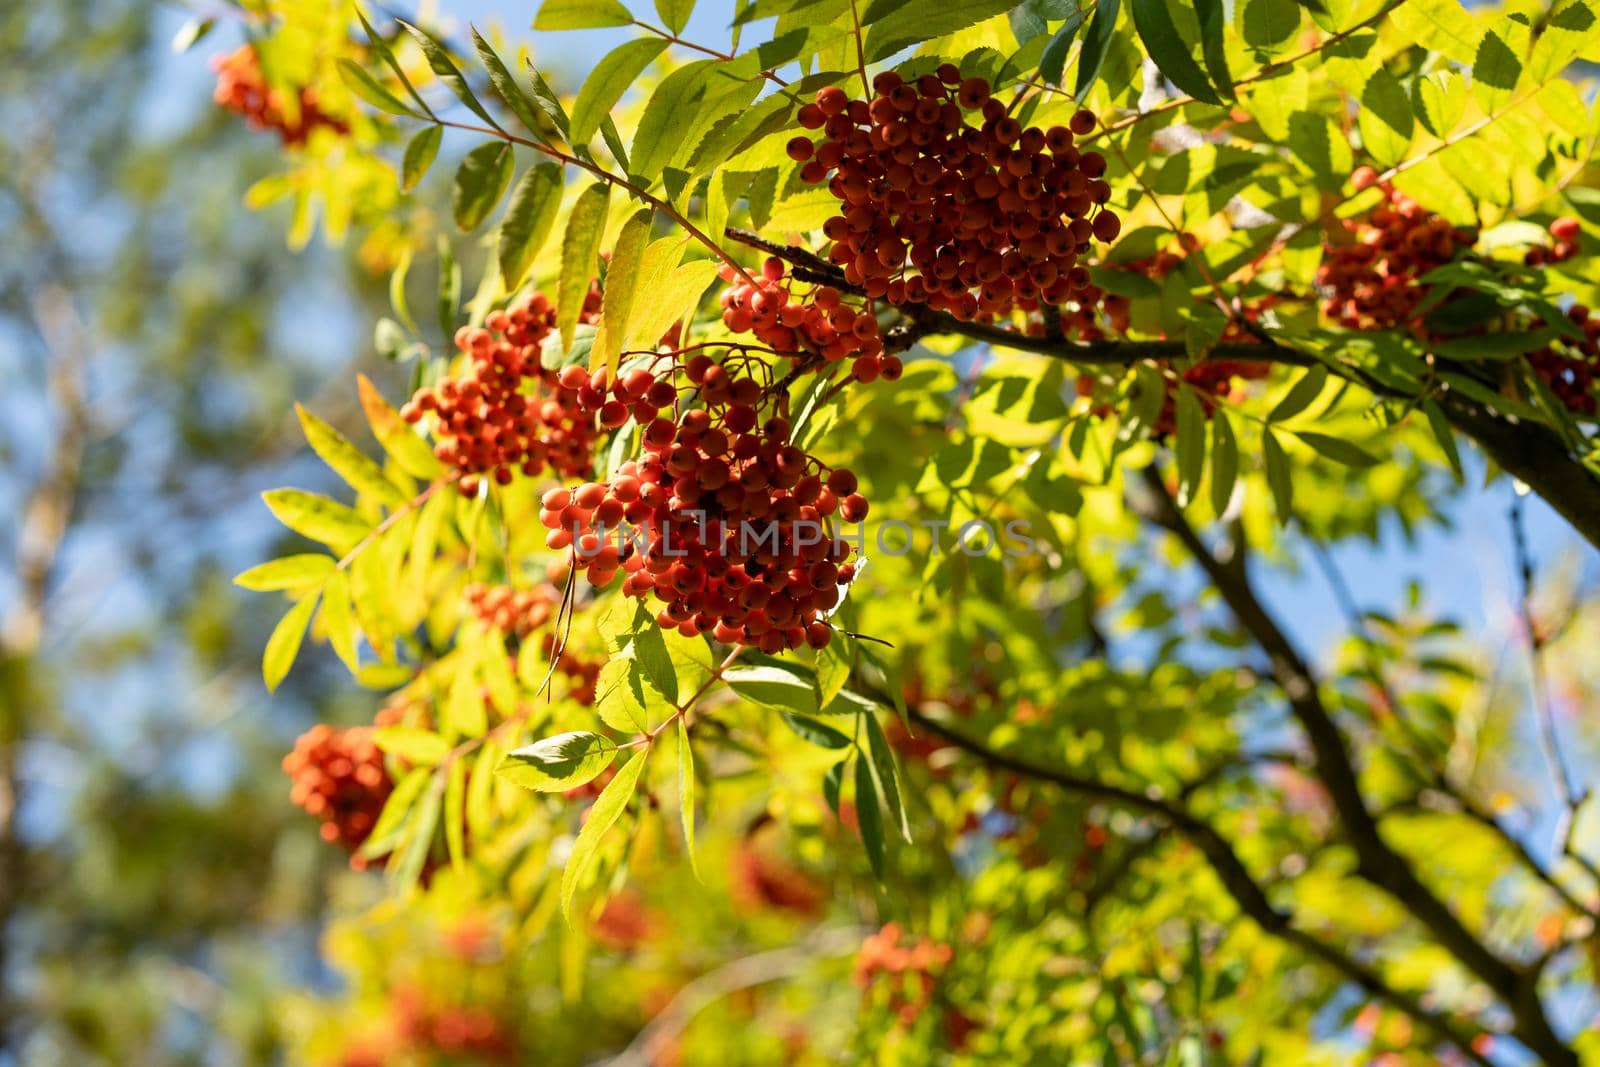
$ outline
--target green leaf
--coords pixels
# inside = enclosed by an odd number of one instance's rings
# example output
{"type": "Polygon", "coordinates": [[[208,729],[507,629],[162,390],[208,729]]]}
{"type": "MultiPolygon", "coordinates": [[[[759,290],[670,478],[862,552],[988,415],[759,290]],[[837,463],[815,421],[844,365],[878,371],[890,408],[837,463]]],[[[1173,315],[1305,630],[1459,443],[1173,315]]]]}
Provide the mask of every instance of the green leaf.
{"type": "Polygon", "coordinates": [[[1230,97],[1234,95],[1233,79],[1227,61],[1225,45],[1226,16],[1223,0],[1195,0],[1195,12],[1200,24],[1203,57],[1211,78],[1221,95],[1230,97]]]}
{"type": "Polygon", "coordinates": [[[1368,467],[1376,464],[1378,460],[1356,445],[1344,439],[1309,431],[1294,431],[1298,438],[1324,457],[1347,466],[1356,467],[1368,467]]]}
{"type": "Polygon", "coordinates": [[[408,143],[403,156],[401,188],[405,191],[411,191],[416,187],[436,158],[442,139],[442,126],[430,125],[421,129],[408,143]]]}
{"type": "Polygon", "coordinates": [[[565,110],[556,94],[551,88],[541,72],[529,60],[528,65],[532,88],[532,98],[540,110],[550,121],[562,138],[569,138],[570,121],[565,110]]]}
{"type": "Polygon", "coordinates": [[[639,209],[624,221],[614,243],[612,255],[607,271],[600,318],[590,360],[590,370],[606,368],[615,381],[621,352],[627,337],[630,312],[638,291],[638,279],[642,255],[650,236],[653,214],[652,209],[639,209]]]}
{"type": "Polygon", "coordinates": [[[477,53],[487,72],[491,86],[512,112],[527,129],[537,132],[540,128],[533,103],[489,44],[474,27],[469,27],[470,35],[477,53]]]}
{"type": "Polygon", "coordinates": [[[464,759],[453,760],[448,768],[444,800],[444,814],[447,853],[453,868],[458,871],[465,871],[466,859],[466,848],[465,841],[467,766],[464,759]]]}
{"type": "Polygon", "coordinates": [[[630,164],[629,156],[623,143],[619,132],[611,116],[607,114],[601,122],[601,130],[603,141],[617,162],[624,172],[628,171],[630,164]]]}
{"type": "Polygon", "coordinates": [[[740,695],[758,705],[776,710],[804,714],[815,714],[818,709],[818,697],[815,682],[792,668],[773,664],[733,667],[723,674],[723,680],[740,695]]]}
{"type": "Polygon", "coordinates": [[[578,888],[596,859],[599,847],[605,834],[617,821],[633,795],[649,752],[647,748],[624,764],[593,804],[568,857],[561,883],[561,905],[563,914],[570,923],[572,902],[578,888]]]}
{"type": "Polygon", "coordinates": [[[1544,347],[1555,337],[1555,331],[1547,327],[1533,330],[1480,334],[1450,339],[1436,346],[1437,354],[1454,361],[1464,362],[1485,361],[1506,361],[1544,347]]]}
{"type": "Polygon", "coordinates": [[[695,0],[655,0],[655,8],[664,25],[675,34],[680,34],[687,25],[695,6],[695,0]]]}
{"type": "Polygon", "coordinates": [[[517,183],[500,226],[498,258],[502,282],[508,290],[515,290],[536,258],[555,223],[561,203],[562,169],[557,163],[541,163],[530,168],[517,183]]]}
{"type": "Polygon", "coordinates": [[[1459,63],[1471,65],[1481,40],[1473,13],[1465,8],[1460,0],[1408,0],[1393,7],[1388,19],[1402,39],[1420,44],[1425,49],[1438,52],[1459,63]]]}
{"type": "Polygon", "coordinates": [[[1063,75],[1066,59],[1085,18],[1084,10],[1080,6],[1054,34],[1046,45],[1041,55],[1038,68],[1040,77],[1046,84],[1059,85],[1063,75]]]}
{"type": "Polygon", "coordinates": [[[695,837],[696,786],[693,755],[690,743],[686,716],[679,716],[677,722],[678,760],[678,777],[681,819],[686,851],[692,871],[696,878],[700,878],[694,845],[695,837]]]}
{"type": "Polygon", "coordinates": [[[630,149],[632,172],[653,183],[685,144],[689,132],[694,126],[706,94],[708,81],[719,68],[716,60],[702,60],[689,63],[670,72],[656,87],[640,116],[630,149]]]}
{"type": "Polygon", "coordinates": [[[1409,96],[1394,74],[1380,66],[1368,80],[1361,96],[1361,105],[1357,116],[1364,146],[1376,161],[1386,168],[1397,164],[1405,157],[1415,130],[1409,96]]]}
{"type": "Polygon", "coordinates": [[[856,809],[859,830],[875,877],[881,882],[886,874],[885,844],[880,803],[873,776],[866,755],[857,758],[855,771],[856,809]]]}
{"type": "Polygon", "coordinates": [[[1121,0],[1102,0],[1096,6],[1095,13],[1088,27],[1078,59],[1074,98],[1081,103],[1090,91],[1105,59],[1111,43],[1115,36],[1116,22],[1121,0]]]}
{"type": "Polygon", "coordinates": [[[1182,91],[1198,100],[1219,105],[1222,100],[1190,53],[1188,45],[1180,34],[1165,0],[1132,0],[1131,8],[1134,24],[1152,59],[1163,74],[1182,91]]]}
{"type": "Polygon", "coordinates": [[[875,18],[877,4],[868,10],[862,22],[868,27],[865,48],[867,62],[875,62],[913,45],[957,32],[1008,12],[1018,0],[949,0],[936,4],[914,1],[899,5],[880,18],[875,18]]]}
{"type": "Polygon", "coordinates": [[[533,29],[559,31],[631,25],[633,19],[631,13],[617,0],[546,0],[541,6],[533,24],[533,29]]]}
{"type": "Polygon", "coordinates": [[[453,196],[453,214],[458,227],[466,233],[476,229],[494,208],[509,187],[514,170],[514,154],[509,143],[493,140],[474,148],[462,161],[456,175],[453,196]]]}
{"type": "Polygon", "coordinates": [[[346,548],[368,535],[373,527],[352,509],[325,496],[295,489],[278,489],[263,493],[263,499],[271,512],[282,524],[302,535],[333,547],[346,548]]]}
{"type": "Polygon", "coordinates": [[[552,736],[509,752],[495,769],[498,776],[516,785],[541,792],[564,792],[589,782],[612,764],[618,750],[607,738],[595,732],[573,731],[552,736]]]}
{"type": "Polygon", "coordinates": [[[570,348],[585,296],[595,275],[599,250],[607,221],[609,186],[603,182],[595,182],[580,194],[569,215],[562,251],[557,303],[559,334],[563,347],[570,348]]]}
{"type": "Polygon", "coordinates": [[[416,765],[430,767],[439,765],[450,754],[451,746],[441,735],[420,727],[395,725],[373,728],[373,739],[380,749],[416,765]]]}
{"type": "Polygon", "coordinates": [[[1415,91],[1414,110],[1424,127],[1433,135],[1442,139],[1447,137],[1455,130],[1463,114],[1468,94],[1465,82],[1456,72],[1447,69],[1432,72],[1417,78],[1415,91]]]}
{"type": "Polygon", "coordinates": [[[848,762],[847,758],[835,764],[826,772],[823,781],[823,791],[824,799],[835,816],[839,816],[840,804],[840,797],[845,769],[848,762]]]}
{"type": "Polygon", "coordinates": [[[630,313],[629,336],[649,344],[662,336],[666,330],[692,312],[717,275],[718,263],[711,259],[694,260],[677,266],[658,285],[649,265],[659,241],[648,249],[640,276],[650,282],[643,290],[651,294],[651,299],[641,302],[636,301],[630,313]]]}
{"type": "Polygon", "coordinates": [[[305,588],[322,583],[334,573],[336,562],[332,556],[316,553],[305,553],[284,557],[260,564],[241,573],[233,579],[235,585],[255,591],[270,591],[305,588]]]}
{"type": "Polygon", "coordinates": [[[366,455],[335,428],[296,402],[295,409],[309,444],[319,457],[352,488],[388,506],[395,507],[406,503],[405,494],[388,479],[379,465],[366,455]]]}
{"type": "Polygon", "coordinates": [[[274,691],[288,672],[297,655],[312,614],[320,598],[314,594],[304,598],[294,605],[281,619],[275,627],[267,642],[263,658],[263,676],[268,691],[274,691]]]}
{"type": "Polygon", "coordinates": [[[388,873],[395,884],[402,887],[409,887],[417,881],[431,851],[443,800],[443,790],[436,786],[427,791],[405,824],[403,844],[391,862],[388,873]]]}
{"type": "Polygon", "coordinates": [[[462,279],[461,270],[449,241],[441,232],[438,236],[439,274],[439,287],[437,297],[438,324],[447,345],[451,344],[458,316],[462,279]]]}
{"type": "Polygon", "coordinates": [[[627,90],[650,64],[666,49],[668,42],[658,36],[630,40],[609,53],[598,63],[580,88],[572,107],[569,141],[575,145],[586,145],[600,128],[601,123],[627,90]]]}
{"type": "Polygon", "coordinates": [[[1518,84],[1523,70],[1519,50],[1507,42],[1520,40],[1526,42],[1528,27],[1507,19],[1485,34],[1479,45],[1472,68],[1472,88],[1485,112],[1493,114],[1508,100],[1518,84]]]}
{"type": "Polygon", "coordinates": [[[354,94],[372,106],[390,114],[414,118],[422,118],[417,112],[395,97],[366,70],[347,58],[339,58],[338,68],[341,79],[354,94]]]}
{"type": "Polygon", "coordinates": [[[406,293],[406,283],[412,258],[409,250],[403,252],[389,279],[389,296],[391,307],[402,324],[413,334],[421,334],[420,330],[411,314],[406,293]]]}
{"type": "Polygon", "coordinates": [[[798,736],[809,743],[827,749],[842,749],[851,746],[851,738],[833,728],[807,716],[784,711],[780,711],[780,716],[787,726],[798,736]]]}
{"type": "Polygon", "coordinates": [[[1241,33],[1246,43],[1255,48],[1271,52],[1288,42],[1299,27],[1302,9],[1292,0],[1242,0],[1237,9],[1241,33]]]}
{"type": "Polygon", "coordinates": [[[676,668],[660,628],[641,605],[641,613],[645,616],[643,624],[633,638],[634,654],[646,679],[669,703],[676,705],[680,696],[676,668]]]}
{"type": "Polygon", "coordinates": [[[872,714],[865,714],[864,719],[873,772],[883,796],[891,819],[896,825],[905,841],[912,842],[909,823],[903,804],[897,763],[876,716],[872,714]]]}
{"type": "Polygon", "coordinates": [[[1211,443],[1212,458],[1210,496],[1214,512],[1220,517],[1226,512],[1230,503],[1238,474],[1238,452],[1236,439],[1224,407],[1219,406],[1212,411],[1211,424],[1212,428],[1211,443]]]}
{"type": "Polygon", "coordinates": [[[464,77],[449,56],[445,48],[427,32],[401,18],[395,20],[415,39],[434,73],[469,110],[497,130],[501,128],[478,100],[464,77]]]}
{"type": "Polygon", "coordinates": [[[1176,390],[1176,452],[1178,475],[1177,503],[1181,507],[1187,507],[1193,500],[1203,474],[1206,455],[1206,415],[1203,407],[1191,388],[1184,386],[1176,390]]]}
{"type": "Polygon", "coordinates": [[[1019,45],[1026,45],[1033,40],[1048,33],[1048,22],[1059,21],[1079,14],[1078,0],[1023,0],[1009,11],[1009,19],[1013,34],[1019,45]]]}
{"type": "Polygon", "coordinates": [[[1464,472],[1452,429],[1444,413],[1436,401],[1429,399],[1424,402],[1422,407],[1431,429],[1446,457],[1449,462],[1458,484],[1464,484],[1465,480],[1464,472]]]}
{"type": "Polygon", "coordinates": [[[357,5],[355,11],[374,52],[381,56],[422,112],[431,119],[436,116],[406,75],[385,38],[377,33],[357,5]]]}
{"type": "Polygon", "coordinates": [[[1263,453],[1266,478],[1280,523],[1288,524],[1292,516],[1293,483],[1288,458],[1281,445],[1270,429],[1262,428],[1263,453]]]}
{"type": "Polygon", "coordinates": [[[1269,422],[1279,422],[1292,418],[1308,409],[1322,393],[1328,378],[1327,368],[1319,364],[1307,370],[1272,410],[1267,417],[1269,422]]]}

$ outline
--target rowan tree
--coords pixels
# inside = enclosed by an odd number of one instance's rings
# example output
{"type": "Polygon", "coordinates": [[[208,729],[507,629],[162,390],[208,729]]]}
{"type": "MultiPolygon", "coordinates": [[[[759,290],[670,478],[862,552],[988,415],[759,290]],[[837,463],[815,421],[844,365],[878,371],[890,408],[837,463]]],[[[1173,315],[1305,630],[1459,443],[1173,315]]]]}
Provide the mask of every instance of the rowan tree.
{"type": "Polygon", "coordinates": [[[373,723],[316,727],[286,760],[297,799],[361,868],[385,867],[388,897],[341,934],[356,1007],[324,1008],[304,1055],[354,1065],[417,1057],[613,1062],[1600,1063],[1594,966],[1600,894],[1582,715],[1592,698],[1594,606],[1579,580],[1538,569],[1523,536],[1528,496],[1600,548],[1595,144],[1585,63],[1600,59],[1600,24],[1588,0],[1466,9],[1453,0],[1098,0],[754,0],[715,13],[716,39],[690,32],[694,1],[545,0],[525,41],[318,0],[252,6],[219,68],[218,103],[280,134],[286,166],[251,198],[291,200],[293,235],[359,233],[368,264],[388,268],[392,315],[374,326],[388,373],[353,384],[376,447],[300,407],[308,444],[349,487],[339,496],[280,488],[265,503],[306,545],[237,579],[290,602],[264,653],[267,686],[283,681],[310,633],[373,692],[373,723]],[[1454,625],[1418,596],[1385,613],[1347,599],[1346,637],[1327,655],[1303,645],[1310,621],[1264,593],[1276,572],[1315,559],[1344,592],[1329,545],[1437,526],[1469,480],[1508,500],[1522,586],[1509,675],[1490,658],[1506,636],[1454,625]],[[566,76],[561,32],[609,28],[616,44],[566,76]]]}

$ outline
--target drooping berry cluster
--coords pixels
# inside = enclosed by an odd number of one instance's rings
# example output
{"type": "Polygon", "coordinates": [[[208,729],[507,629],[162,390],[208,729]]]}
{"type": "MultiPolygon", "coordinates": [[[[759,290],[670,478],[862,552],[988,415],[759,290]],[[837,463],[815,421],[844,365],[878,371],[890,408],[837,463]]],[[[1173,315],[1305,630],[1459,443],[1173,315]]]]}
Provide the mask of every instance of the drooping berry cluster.
{"type": "Polygon", "coordinates": [[[844,303],[838,290],[830,286],[817,286],[803,299],[794,299],[793,282],[786,277],[786,265],[778,258],[768,258],[753,281],[744,281],[729,265],[722,268],[721,277],[731,285],[721,294],[722,322],[734,333],[753,333],[761,342],[777,352],[799,359],[814,357],[832,363],[851,358],[853,376],[864,383],[878,378],[896,381],[904,370],[900,358],[886,353],[876,317],[869,309],[855,309],[844,303]]]}
{"type": "Polygon", "coordinates": [[[775,652],[805,644],[826,646],[832,633],[820,616],[838,604],[841,585],[854,578],[846,544],[834,538],[826,522],[836,515],[849,524],[865,519],[868,507],[850,470],[831,470],[790,442],[789,421],[775,415],[758,426],[759,383],[699,354],[684,369],[706,406],[683,411],[675,420],[657,416],[644,427],[642,459],[623,463],[608,481],[552,490],[543,497],[540,518],[548,531],[547,548],[568,551],[570,560],[598,588],[625,570],[624,595],[643,599],[653,594],[663,605],[657,623],[691,636],[709,631],[718,640],[775,652]]]}
{"type": "MultiPolygon", "coordinates": [[[[291,799],[298,806],[321,821],[320,835],[325,841],[339,844],[355,853],[368,838],[393,787],[370,728],[358,727],[340,730],[321,723],[299,737],[292,751],[283,757],[282,768],[292,778],[291,799]]],[[[351,868],[364,870],[368,861],[357,853],[351,857],[351,868]]]]}
{"type": "Polygon", "coordinates": [[[315,91],[309,87],[301,89],[295,114],[285,107],[282,92],[269,86],[263,72],[258,54],[252,45],[245,44],[230,54],[213,56],[212,66],[217,75],[213,98],[218,105],[244,117],[252,128],[276,131],[285,145],[296,146],[304,143],[314,129],[321,127],[343,134],[349,129],[344,122],[323,112],[318,105],[315,91]]]}
{"type": "Polygon", "coordinates": [[[1316,283],[1327,292],[1322,305],[1323,313],[1346,328],[1362,330],[1383,329],[1412,324],[1417,309],[1430,289],[1418,279],[1448,262],[1477,241],[1475,229],[1454,227],[1449,221],[1430,212],[1364,167],[1351,178],[1358,190],[1378,186],[1384,198],[1364,219],[1343,221],[1351,243],[1326,246],[1316,283]]]}
{"type": "Polygon", "coordinates": [[[1579,251],[1578,239],[1581,233],[1581,221],[1573,216],[1561,216],[1551,222],[1548,229],[1552,242],[1549,246],[1534,246],[1525,253],[1524,261],[1526,265],[1535,267],[1564,262],[1575,257],[1579,251]]]}
{"type": "Polygon", "coordinates": [[[1580,342],[1566,339],[1545,346],[1527,356],[1534,371],[1568,409],[1578,415],[1592,417],[1597,413],[1596,385],[1600,385],[1600,320],[1585,305],[1574,305],[1568,311],[1568,319],[1583,331],[1584,340],[1580,342]]]}
{"type": "Polygon", "coordinates": [[[465,597],[475,616],[486,626],[521,639],[526,637],[550,620],[561,593],[549,584],[523,588],[475,583],[465,589],[465,597]]]}
{"type": "Polygon", "coordinates": [[[1097,121],[1090,111],[1078,111],[1066,126],[1022,128],[981,77],[963,79],[953,63],[909,82],[892,71],[876,76],[872,101],[852,100],[840,87],[824,87],[797,115],[802,126],[823,131],[818,141],[800,135],[788,143],[789,156],[802,162],[801,179],[812,184],[825,183],[844,208],[822,228],[832,244],[828,254],[851,285],[896,304],[926,304],[962,319],[989,321],[1010,312],[1060,304],[1085,291],[1091,280],[1082,263],[1096,241],[1111,242],[1120,232],[1120,218],[1105,207],[1112,196],[1103,155],[1077,148],[1074,137],[1091,133],[1097,121]],[[968,125],[963,112],[979,112],[981,125],[968,125]]]}
{"type": "MultiPolygon", "coordinates": [[[[415,423],[430,415],[435,417],[436,455],[459,473],[458,488],[467,496],[477,492],[480,477],[488,474],[501,484],[509,484],[516,470],[534,476],[548,468],[565,477],[581,476],[591,470],[593,445],[597,435],[595,413],[575,390],[558,388],[556,373],[541,367],[541,345],[555,327],[556,309],[542,293],[534,293],[507,309],[490,313],[483,328],[464,327],[456,333],[455,345],[471,359],[462,375],[419,390],[400,410],[406,420],[415,423]]],[[[591,289],[582,318],[592,322],[598,314],[599,292],[591,289]]]]}

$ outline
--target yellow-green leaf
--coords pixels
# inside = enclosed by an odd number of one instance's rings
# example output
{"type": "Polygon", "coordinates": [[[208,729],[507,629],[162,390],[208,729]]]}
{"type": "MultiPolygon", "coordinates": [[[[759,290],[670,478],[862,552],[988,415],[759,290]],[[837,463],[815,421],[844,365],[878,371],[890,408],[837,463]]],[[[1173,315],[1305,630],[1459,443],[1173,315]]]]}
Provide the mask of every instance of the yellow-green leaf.
{"type": "Polygon", "coordinates": [[[255,591],[296,590],[321,585],[334,573],[336,562],[333,557],[318,553],[306,553],[292,555],[260,564],[236,576],[233,581],[238,586],[255,591]]]}
{"type": "Polygon", "coordinates": [[[384,474],[381,467],[331,425],[297,403],[295,407],[308,442],[320,458],[351,487],[383,504],[393,507],[405,504],[407,498],[384,474]]]}
{"type": "Polygon", "coordinates": [[[648,209],[641,209],[625,220],[617,237],[606,277],[606,283],[596,336],[590,355],[590,370],[606,368],[614,381],[627,331],[630,311],[638,290],[638,279],[642,255],[649,237],[653,213],[648,209]]]}
{"type": "Polygon", "coordinates": [[[347,549],[369,534],[372,526],[354,510],[327,497],[298,489],[278,489],[263,493],[263,499],[272,513],[282,524],[306,537],[339,549],[347,549]]]}
{"type": "Polygon", "coordinates": [[[288,672],[298,653],[308,624],[320,597],[314,594],[302,599],[285,614],[275,627],[267,642],[263,658],[263,677],[268,691],[274,691],[288,672]]]}
{"type": "Polygon", "coordinates": [[[585,297],[596,272],[598,255],[606,226],[609,197],[609,185],[597,181],[581,193],[569,214],[561,258],[561,272],[558,288],[558,327],[563,348],[570,348],[585,297]]]}
{"type": "Polygon", "coordinates": [[[592,806],[567,860],[561,883],[561,905],[563,914],[570,923],[572,902],[577,890],[595,861],[603,837],[617,821],[633,795],[649,752],[648,747],[623,765],[592,806]]]}

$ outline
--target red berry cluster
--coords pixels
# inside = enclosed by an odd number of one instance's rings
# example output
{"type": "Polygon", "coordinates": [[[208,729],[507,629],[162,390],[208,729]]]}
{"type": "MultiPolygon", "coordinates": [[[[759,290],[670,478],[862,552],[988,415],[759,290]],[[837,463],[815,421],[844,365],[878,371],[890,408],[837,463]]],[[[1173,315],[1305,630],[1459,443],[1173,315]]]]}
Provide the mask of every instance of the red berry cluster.
{"type": "MultiPolygon", "coordinates": [[[[533,476],[548,467],[564,477],[580,476],[591,470],[593,445],[597,434],[594,411],[577,391],[558,387],[556,374],[540,366],[541,344],[555,327],[556,309],[542,293],[534,293],[507,309],[490,313],[483,328],[463,327],[454,337],[458,349],[470,357],[470,366],[461,376],[421,389],[400,409],[403,417],[414,424],[430,413],[436,418],[436,456],[459,473],[458,487],[466,495],[476,494],[481,476],[490,473],[499,484],[509,484],[516,469],[533,476]]],[[[598,314],[599,292],[591,289],[583,314],[584,321],[593,321],[598,314]]]]}
{"type": "Polygon", "coordinates": [[[752,333],[772,350],[801,359],[809,355],[831,363],[852,359],[852,375],[863,383],[877,379],[898,380],[904,369],[899,357],[886,353],[876,317],[869,309],[855,309],[844,303],[838,290],[830,286],[818,286],[802,300],[796,300],[786,276],[785,264],[777,258],[767,258],[758,277],[746,282],[729,266],[722,267],[721,278],[732,285],[721,296],[724,324],[734,333],[752,333]]]}
{"type": "Polygon", "coordinates": [[[832,538],[824,523],[835,515],[850,524],[865,519],[869,507],[849,469],[831,470],[790,442],[790,423],[775,415],[757,428],[760,386],[701,355],[690,360],[685,370],[707,407],[686,410],[675,421],[659,416],[644,426],[642,459],[622,464],[608,482],[552,490],[543,496],[540,518],[547,529],[547,548],[569,551],[570,560],[599,588],[625,570],[624,595],[643,599],[652,594],[666,606],[657,615],[658,624],[692,636],[709,631],[719,641],[775,652],[805,644],[826,647],[832,632],[820,616],[838,604],[841,585],[854,578],[846,545],[832,538]]]}
{"type": "Polygon", "coordinates": [[[1552,241],[1551,246],[1536,246],[1528,250],[1524,259],[1526,265],[1535,267],[1564,262],[1575,257],[1579,251],[1578,239],[1581,233],[1581,221],[1573,216],[1563,216],[1552,221],[1548,228],[1552,241]]]}
{"type": "Polygon", "coordinates": [[[1352,237],[1351,243],[1326,246],[1316,282],[1327,291],[1322,311],[1348,329],[1385,329],[1412,322],[1416,309],[1430,289],[1417,280],[1450,261],[1477,241],[1475,229],[1454,227],[1448,220],[1433,214],[1386,182],[1380,182],[1371,168],[1363,167],[1351,179],[1358,190],[1378,186],[1385,199],[1362,220],[1347,220],[1342,224],[1352,237]]]}
{"type": "Polygon", "coordinates": [[[616,951],[634,951],[658,935],[662,925],[660,918],[637,893],[624,889],[608,897],[600,913],[595,919],[591,929],[596,939],[616,951]]]}
{"type": "MultiPolygon", "coordinates": [[[[914,1025],[932,1003],[941,977],[953,960],[953,949],[949,944],[922,938],[902,945],[903,929],[891,921],[863,942],[856,959],[853,974],[854,983],[865,991],[881,977],[888,978],[889,1007],[903,1027],[914,1025]]],[[[960,1049],[979,1024],[953,1006],[946,1005],[943,1016],[947,1039],[952,1048],[960,1049]]]]}
{"type": "Polygon", "coordinates": [[[475,1062],[514,1063],[519,1061],[517,1038],[509,1025],[488,1008],[463,1005],[439,1005],[431,1003],[423,992],[411,987],[404,987],[391,993],[391,1005],[396,1033],[402,1054],[430,1053],[448,1058],[475,1062]]]}
{"type": "Polygon", "coordinates": [[[468,585],[464,595],[475,616],[486,626],[522,639],[549,621],[560,598],[560,592],[548,584],[518,589],[507,586],[492,586],[481,583],[468,585]]]}
{"type": "Polygon", "coordinates": [[[1112,196],[1103,155],[1077,148],[1074,137],[1089,134],[1097,123],[1092,112],[1078,111],[1066,126],[1023,128],[980,77],[962,79],[958,68],[948,63],[910,82],[890,71],[874,78],[872,101],[852,100],[840,87],[825,87],[797,114],[802,126],[823,131],[819,141],[801,135],[788,142],[789,156],[804,162],[799,176],[811,184],[826,183],[844,210],[823,224],[831,261],[843,268],[845,279],[870,297],[933,306],[964,320],[991,321],[1018,308],[1026,311],[1062,303],[1089,288],[1089,272],[1080,264],[1096,240],[1110,243],[1120,232],[1120,218],[1104,207],[1112,196]],[[979,112],[982,125],[968,125],[963,112],[979,112]]]}
{"type": "MultiPolygon", "coordinates": [[[[299,737],[292,751],[283,757],[282,769],[292,777],[291,799],[298,806],[321,821],[320,837],[354,852],[367,840],[393,788],[383,761],[383,755],[374,742],[371,729],[362,727],[339,730],[321,723],[299,737]]],[[[366,858],[353,854],[350,865],[359,871],[367,866],[366,858]]]]}
{"type": "Polygon", "coordinates": [[[348,131],[346,124],[320,110],[314,90],[308,87],[299,92],[298,114],[291,118],[283,104],[281,92],[268,86],[255,48],[247,43],[230,54],[213,56],[211,65],[218,76],[213,96],[217,104],[244,117],[252,128],[276,130],[285,145],[301,145],[317,127],[329,128],[340,134],[348,131]]]}
{"type": "Polygon", "coordinates": [[[775,819],[764,813],[748,831],[730,857],[730,892],[736,904],[748,912],[779,911],[814,919],[822,914],[828,898],[826,889],[789,859],[782,848],[781,835],[775,819]]]}
{"type": "Polygon", "coordinates": [[[1596,384],[1600,384],[1600,316],[1595,316],[1585,305],[1574,305],[1568,311],[1568,318],[1585,333],[1582,343],[1565,340],[1542,348],[1527,357],[1535,372],[1567,408],[1578,415],[1592,417],[1597,414],[1596,384]]]}

